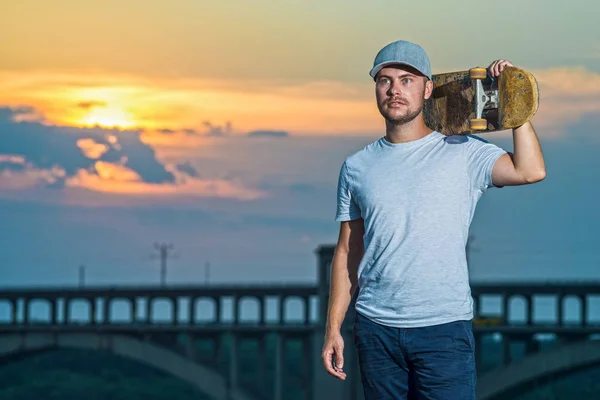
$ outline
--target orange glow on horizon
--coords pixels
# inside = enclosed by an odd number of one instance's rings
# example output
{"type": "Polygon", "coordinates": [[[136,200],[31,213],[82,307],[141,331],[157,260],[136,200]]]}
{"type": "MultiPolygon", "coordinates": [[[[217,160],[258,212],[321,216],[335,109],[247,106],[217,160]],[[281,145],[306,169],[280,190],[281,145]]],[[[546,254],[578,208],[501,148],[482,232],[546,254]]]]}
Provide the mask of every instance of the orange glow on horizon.
{"type": "Polygon", "coordinates": [[[372,131],[381,125],[374,102],[368,97],[372,94],[349,84],[338,82],[310,82],[302,83],[222,81],[195,79],[176,79],[146,78],[130,75],[102,75],[83,73],[0,71],[0,105],[15,107],[30,106],[37,110],[48,124],[79,127],[100,126],[106,128],[156,130],[164,129],[179,130],[193,130],[203,134],[215,129],[231,126],[230,134],[243,134],[256,130],[284,130],[298,134],[361,133],[372,131]]]}
{"type": "MultiPolygon", "coordinates": [[[[17,107],[32,107],[36,116],[46,124],[86,127],[98,126],[126,130],[158,131],[168,129],[174,132],[196,132],[197,134],[146,135],[145,139],[153,144],[164,145],[171,141],[179,145],[191,141],[197,143],[208,139],[214,131],[227,129],[229,135],[243,134],[255,130],[284,130],[296,135],[342,134],[347,135],[369,135],[385,130],[384,121],[377,110],[371,83],[350,83],[326,81],[310,82],[244,81],[226,80],[146,78],[134,75],[39,71],[0,71],[0,106],[17,107]]],[[[538,125],[551,126],[575,120],[584,113],[598,110],[597,96],[600,91],[600,75],[581,68],[556,68],[532,71],[538,80],[544,99],[535,121],[538,125]],[[576,103],[564,98],[564,92],[571,97],[580,96],[585,100],[576,103]]]]}

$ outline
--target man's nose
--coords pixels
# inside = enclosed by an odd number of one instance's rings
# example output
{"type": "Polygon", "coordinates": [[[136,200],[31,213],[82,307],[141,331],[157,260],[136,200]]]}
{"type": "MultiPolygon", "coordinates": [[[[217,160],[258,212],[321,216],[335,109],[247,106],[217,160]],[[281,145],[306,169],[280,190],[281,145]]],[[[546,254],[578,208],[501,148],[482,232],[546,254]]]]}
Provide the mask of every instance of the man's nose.
{"type": "Polygon", "coordinates": [[[388,95],[396,95],[401,94],[401,86],[399,83],[392,81],[389,87],[388,91],[388,95]]]}

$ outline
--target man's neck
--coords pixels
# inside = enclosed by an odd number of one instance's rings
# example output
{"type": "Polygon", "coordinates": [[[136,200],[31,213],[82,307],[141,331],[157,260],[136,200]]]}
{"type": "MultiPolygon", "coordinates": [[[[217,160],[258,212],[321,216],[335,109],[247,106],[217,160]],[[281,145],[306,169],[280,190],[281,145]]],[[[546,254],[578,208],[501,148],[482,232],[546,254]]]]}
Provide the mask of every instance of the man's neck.
{"type": "Polygon", "coordinates": [[[424,137],[433,132],[430,128],[426,126],[422,118],[423,117],[418,117],[408,123],[400,125],[396,125],[386,122],[386,140],[392,143],[402,143],[417,140],[424,137]]]}

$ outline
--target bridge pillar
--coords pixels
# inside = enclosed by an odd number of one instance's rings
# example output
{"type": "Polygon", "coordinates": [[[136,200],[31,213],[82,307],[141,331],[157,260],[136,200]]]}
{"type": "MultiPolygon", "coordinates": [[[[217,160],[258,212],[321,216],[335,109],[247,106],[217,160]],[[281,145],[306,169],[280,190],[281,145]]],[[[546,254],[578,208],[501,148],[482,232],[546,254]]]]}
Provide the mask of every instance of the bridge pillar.
{"type": "Polygon", "coordinates": [[[27,325],[28,324],[30,323],[30,316],[29,318],[30,312],[30,304],[31,300],[29,298],[25,298],[23,302],[24,307],[23,308],[23,323],[27,325]]]}
{"type": "Polygon", "coordinates": [[[67,324],[69,323],[69,312],[70,298],[68,297],[64,297],[62,303],[62,323],[66,325],[67,324]]]}
{"type": "Polygon", "coordinates": [[[50,321],[52,325],[56,325],[57,323],[57,301],[56,299],[52,299],[50,302],[50,321]]]}
{"type": "Polygon", "coordinates": [[[557,312],[557,324],[560,326],[564,325],[564,308],[563,310],[565,296],[562,293],[557,296],[556,300],[557,312]]]}
{"type": "Polygon", "coordinates": [[[97,306],[96,299],[94,298],[88,298],[88,299],[90,306],[90,314],[89,318],[90,324],[95,325],[97,322],[97,306]]]}
{"type": "Polygon", "coordinates": [[[534,322],[533,313],[534,306],[533,304],[533,300],[534,300],[532,295],[526,295],[525,298],[527,302],[527,325],[531,326],[534,322]]]}
{"type": "Polygon", "coordinates": [[[579,294],[578,297],[580,301],[580,324],[585,327],[588,323],[587,314],[587,304],[588,306],[587,299],[587,295],[583,294],[579,294]]]}
{"type": "Polygon", "coordinates": [[[284,337],[280,334],[276,334],[276,340],[275,363],[275,371],[274,394],[274,400],[284,400],[283,385],[283,376],[285,369],[284,359],[285,345],[284,337]]]}
{"type": "MultiPolygon", "coordinates": [[[[230,361],[229,367],[228,386],[228,393],[227,400],[233,399],[233,391],[237,389],[239,385],[239,339],[237,335],[233,334],[231,338],[230,361]]],[[[234,303],[234,309],[235,307],[235,302],[234,303]]]]}
{"type": "Polygon", "coordinates": [[[112,300],[110,297],[106,296],[102,299],[101,318],[103,324],[108,324],[111,322],[110,315],[110,304],[112,300]]]}

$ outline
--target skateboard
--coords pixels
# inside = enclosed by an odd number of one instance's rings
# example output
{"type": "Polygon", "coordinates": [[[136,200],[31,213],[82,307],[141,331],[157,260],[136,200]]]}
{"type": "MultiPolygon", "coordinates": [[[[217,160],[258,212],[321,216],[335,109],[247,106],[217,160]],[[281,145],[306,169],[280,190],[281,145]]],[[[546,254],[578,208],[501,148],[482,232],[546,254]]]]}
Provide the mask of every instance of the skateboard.
{"type": "Polygon", "coordinates": [[[431,77],[434,87],[431,97],[425,102],[423,112],[425,122],[428,127],[445,135],[475,134],[498,131],[515,128],[530,120],[538,110],[539,104],[539,89],[535,77],[530,73],[518,67],[505,67],[499,76],[494,78],[489,75],[486,68],[477,67],[469,70],[447,73],[436,74],[431,77]]]}

